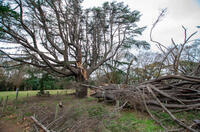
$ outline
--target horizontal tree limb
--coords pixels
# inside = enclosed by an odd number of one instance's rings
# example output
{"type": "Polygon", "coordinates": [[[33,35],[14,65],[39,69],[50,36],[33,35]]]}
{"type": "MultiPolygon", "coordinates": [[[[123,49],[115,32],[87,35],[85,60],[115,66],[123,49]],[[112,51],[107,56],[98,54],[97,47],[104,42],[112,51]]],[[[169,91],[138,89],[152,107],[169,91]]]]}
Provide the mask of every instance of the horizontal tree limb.
{"type": "Polygon", "coordinates": [[[55,132],[53,131],[48,130],[45,126],[38,121],[35,117],[31,116],[31,119],[41,128],[46,132],[55,132]]]}

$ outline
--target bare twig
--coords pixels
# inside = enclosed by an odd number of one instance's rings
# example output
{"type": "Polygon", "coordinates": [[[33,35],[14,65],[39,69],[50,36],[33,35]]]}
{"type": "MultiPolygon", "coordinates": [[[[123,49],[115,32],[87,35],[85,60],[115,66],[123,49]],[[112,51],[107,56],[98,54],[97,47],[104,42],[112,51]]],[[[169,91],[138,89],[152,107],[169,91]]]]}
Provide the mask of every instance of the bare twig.
{"type": "Polygon", "coordinates": [[[164,52],[163,48],[168,49],[168,48],[159,42],[153,39],[153,36],[152,38],[153,31],[155,27],[158,23],[159,22],[160,22],[163,17],[164,17],[167,10],[167,8],[166,8],[162,10],[155,22],[154,22],[152,27],[150,31],[150,40],[155,43],[156,43],[156,45],[165,55],[165,50],[164,52]]]}

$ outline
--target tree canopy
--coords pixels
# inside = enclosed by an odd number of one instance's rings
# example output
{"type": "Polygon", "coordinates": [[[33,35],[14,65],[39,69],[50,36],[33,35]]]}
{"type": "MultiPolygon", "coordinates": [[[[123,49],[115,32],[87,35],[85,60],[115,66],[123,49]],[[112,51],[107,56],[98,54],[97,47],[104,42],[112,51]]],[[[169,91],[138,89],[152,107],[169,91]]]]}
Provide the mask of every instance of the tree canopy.
{"type": "Polygon", "coordinates": [[[17,44],[20,49],[20,55],[10,54],[8,50],[1,49],[1,52],[13,60],[38,67],[52,74],[59,76],[74,76],[78,80],[85,80],[94,71],[105,62],[114,57],[119,50],[135,44],[140,44],[135,40],[135,36],[140,35],[145,28],[146,27],[138,27],[136,23],[140,20],[141,13],[136,10],[131,11],[129,7],[123,3],[111,2],[105,2],[102,6],[89,9],[83,9],[81,5],[82,0],[67,0],[69,1],[61,0],[11,0],[6,3],[1,2],[0,13],[0,30],[1,36],[0,41],[12,46],[17,44]]]}

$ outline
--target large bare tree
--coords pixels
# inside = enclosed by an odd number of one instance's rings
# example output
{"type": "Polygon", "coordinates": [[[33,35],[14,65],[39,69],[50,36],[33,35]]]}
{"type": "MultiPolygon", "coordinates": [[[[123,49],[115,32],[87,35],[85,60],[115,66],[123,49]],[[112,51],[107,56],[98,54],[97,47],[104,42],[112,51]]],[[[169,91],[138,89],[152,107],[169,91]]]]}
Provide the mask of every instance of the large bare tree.
{"type": "MultiPolygon", "coordinates": [[[[0,20],[1,42],[7,45],[16,46],[16,43],[20,49],[20,55],[12,54],[7,50],[1,50],[1,52],[5,54],[10,58],[17,61],[38,67],[50,73],[61,77],[74,76],[77,81],[83,81],[88,79],[88,78],[97,68],[110,59],[115,56],[122,46],[133,44],[136,35],[141,34],[145,27],[139,28],[136,24],[140,18],[140,12],[135,10],[131,11],[127,6],[122,3],[118,3],[114,2],[110,3],[106,2],[100,7],[89,9],[82,9],[81,4],[83,0],[11,0],[6,3],[1,3],[0,16],[0,20]]],[[[84,88],[77,92],[79,96],[85,96],[87,92],[84,88]]]]}

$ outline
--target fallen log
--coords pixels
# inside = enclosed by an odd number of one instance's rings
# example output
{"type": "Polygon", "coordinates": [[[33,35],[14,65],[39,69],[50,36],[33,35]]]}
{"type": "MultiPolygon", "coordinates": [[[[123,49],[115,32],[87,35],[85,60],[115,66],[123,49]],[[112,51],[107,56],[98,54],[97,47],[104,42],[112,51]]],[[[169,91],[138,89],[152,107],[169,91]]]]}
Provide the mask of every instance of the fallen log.
{"type": "Polygon", "coordinates": [[[46,127],[42,124],[33,116],[31,116],[31,119],[41,128],[46,132],[53,132],[55,131],[51,131],[46,128],[48,127],[46,127]]]}
{"type": "Polygon", "coordinates": [[[183,80],[187,81],[192,82],[200,83],[200,78],[196,77],[185,76],[175,75],[167,75],[169,76],[165,76],[159,77],[159,78],[144,82],[143,84],[146,84],[155,82],[159,82],[163,80],[169,80],[174,79],[183,80]]]}

